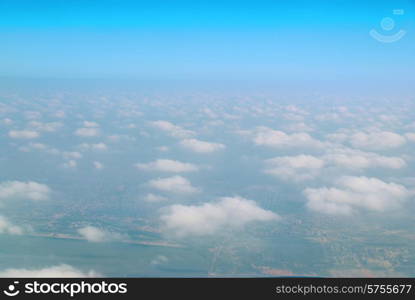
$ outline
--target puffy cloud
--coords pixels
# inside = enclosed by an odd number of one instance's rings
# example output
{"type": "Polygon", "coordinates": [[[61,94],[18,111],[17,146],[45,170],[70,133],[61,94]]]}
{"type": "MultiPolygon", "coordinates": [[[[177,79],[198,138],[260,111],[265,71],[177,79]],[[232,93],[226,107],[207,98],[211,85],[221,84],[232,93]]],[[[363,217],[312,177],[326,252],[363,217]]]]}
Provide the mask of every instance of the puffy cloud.
{"type": "Polygon", "coordinates": [[[282,179],[299,181],[313,178],[317,176],[325,164],[324,160],[318,158],[313,156],[307,155],[300,155],[296,156],[289,156],[277,157],[272,159],[266,160],[267,168],[264,172],[269,174],[274,175],[282,179]]]}
{"type": "Polygon", "coordinates": [[[181,127],[173,124],[167,121],[159,120],[160,121],[155,121],[151,123],[153,126],[165,132],[166,132],[173,137],[178,138],[187,138],[193,136],[195,133],[192,131],[184,129],[181,127]]]}
{"type": "Polygon", "coordinates": [[[91,270],[84,272],[66,264],[58,265],[40,269],[17,269],[13,268],[2,270],[0,272],[0,277],[13,278],[67,278],[90,277],[100,277],[101,275],[95,271],[91,270]]]}
{"type": "Polygon", "coordinates": [[[104,168],[104,165],[101,163],[97,161],[94,161],[93,163],[94,167],[98,170],[100,170],[104,168]]]}
{"type": "Polygon", "coordinates": [[[78,136],[85,137],[91,137],[98,136],[99,134],[99,129],[95,128],[85,127],[84,128],[80,128],[75,131],[74,134],[78,136]]]}
{"type": "Polygon", "coordinates": [[[166,231],[174,234],[180,237],[189,236],[196,236],[211,235],[228,228],[240,228],[252,222],[261,221],[275,221],[281,217],[271,211],[262,209],[254,201],[238,197],[225,197],[214,203],[206,203],[198,206],[192,205],[173,205],[167,208],[165,213],[161,216],[161,220],[166,231]]]}
{"type": "Polygon", "coordinates": [[[103,151],[109,150],[106,144],[101,142],[102,143],[90,144],[86,143],[82,143],[82,144],[78,146],[83,150],[103,151]]]}
{"type": "Polygon", "coordinates": [[[83,124],[84,127],[89,128],[95,128],[99,127],[99,124],[95,122],[89,121],[84,121],[83,124]]]}
{"type": "Polygon", "coordinates": [[[215,143],[203,141],[195,139],[185,139],[180,142],[181,145],[185,148],[198,153],[210,153],[221,150],[226,148],[225,145],[219,143],[215,143]]]}
{"type": "Polygon", "coordinates": [[[117,233],[111,232],[92,226],[84,226],[86,227],[79,228],[78,231],[79,234],[88,241],[93,242],[102,242],[118,240],[122,239],[122,235],[121,235],[117,233]]]}
{"type": "Polygon", "coordinates": [[[63,126],[63,124],[59,122],[42,123],[42,122],[37,121],[33,121],[29,123],[29,127],[30,127],[38,131],[53,132],[57,131],[57,130],[63,126]]]}
{"type": "Polygon", "coordinates": [[[288,125],[284,128],[288,131],[293,132],[309,132],[314,131],[313,127],[312,127],[308,125],[303,122],[298,122],[300,123],[296,123],[288,125]]]}
{"type": "Polygon", "coordinates": [[[55,112],[54,115],[55,117],[60,118],[65,118],[66,114],[64,111],[60,110],[59,110],[55,112]]]}
{"type": "Polygon", "coordinates": [[[405,136],[406,137],[408,141],[413,142],[415,142],[415,133],[406,133],[405,136]]]}
{"type": "Polygon", "coordinates": [[[65,168],[76,168],[77,166],[77,162],[74,160],[70,160],[66,162],[62,165],[65,168]]]}
{"type": "Polygon", "coordinates": [[[158,151],[165,152],[169,151],[169,147],[165,146],[160,146],[156,148],[158,151]]]}
{"type": "Polygon", "coordinates": [[[33,139],[39,137],[39,133],[37,131],[31,130],[12,130],[8,132],[9,137],[17,139],[33,139]]]}
{"type": "Polygon", "coordinates": [[[350,143],[353,147],[358,148],[368,149],[375,150],[379,150],[395,148],[402,146],[406,143],[406,139],[402,136],[396,133],[387,131],[374,131],[372,132],[359,132],[353,133],[350,137],[350,143]]]}
{"type": "Polygon", "coordinates": [[[314,148],[323,146],[323,143],[317,140],[312,137],[307,133],[299,133],[287,134],[281,131],[275,130],[265,127],[258,127],[255,131],[253,135],[253,142],[257,145],[273,147],[279,148],[284,147],[312,147],[314,148]]]}
{"type": "Polygon", "coordinates": [[[2,122],[3,124],[8,126],[9,125],[13,124],[13,120],[10,119],[10,118],[6,118],[2,120],[2,122]]]}
{"type": "Polygon", "coordinates": [[[36,111],[25,111],[24,114],[25,118],[28,119],[38,119],[42,116],[40,112],[36,111]]]}
{"type": "Polygon", "coordinates": [[[375,153],[369,152],[364,152],[359,150],[344,148],[337,148],[329,151],[324,157],[325,161],[330,164],[341,167],[352,169],[363,169],[377,167],[396,169],[402,168],[406,166],[406,162],[402,158],[396,157],[383,156],[375,153]]]}
{"type": "Polygon", "coordinates": [[[158,159],[156,161],[144,164],[140,163],[136,164],[136,167],[142,170],[150,171],[173,172],[173,173],[188,172],[197,171],[198,167],[195,165],[190,163],[186,163],[174,160],[164,159],[158,159]]]}
{"type": "Polygon", "coordinates": [[[167,198],[159,195],[155,195],[155,194],[150,193],[148,194],[144,197],[144,200],[147,202],[162,202],[168,200],[167,198]]]}
{"type": "Polygon", "coordinates": [[[151,262],[152,265],[158,265],[167,263],[169,260],[166,256],[160,255],[158,255],[158,256],[154,258],[151,262]]]}
{"type": "Polygon", "coordinates": [[[400,208],[402,204],[411,194],[404,186],[394,183],[388,183],[376,178],[360,177],[354,177],[346,176],[338,180],[335,187],[312,188],[308,188],[303,192],[308,200],[307,207],[311,210],[327,214],[338,215],[350,215],[359,209],[364,209],[377,212],[383,212],[387,210],[400,208]]]}
{"type": "Polygon", "coordinates": [[[327,153],[319,157],[308,155],[287,156],[277,157],[265,161],[266,166],[265,173],[273,175],[285,180],[303,181],[316,178],[320,173],[328,168],[333,167],[348,169],[348,171],[359,171],[364,169],[377,167],[395,169],[399,169],[406,166],[405,160],[399,157],[382,156],[376,153],[368,152],[347,148],[336,148],[327,150],[327,153]]]}
{"type": "Polygon", "coordinates": [[[82,158],[82,154],[80,152],[74,151],[72,152],[63,152],[62,154],[65,159],[78,159],[82,158]]]}
{"type": "Polygon", "coordinates": [[[13,181],[7,181],[0,184],[0,200],[17,199],[27,199],[35,201],[41,201],[49,199],[51,193],[51,189],[46,185],[31,181],[27,182],[13,181]]]}
{"type": "Polygon", "coordinates": [[[198,192],[199,190],[191,185],[191,183],[185,178],[181,176],[176,175],[171,177],[166,178],[162,178],[156,179],[149,181],[149,186],[150,186],[156,189],[167,192],[171,192],[181,194],[189,194],[198,192]]]}
{"type": "Polygon", "coordinates": [[[136,140],[136,138],[128,135],[123,134],[121,135],[111,135],[107,137],[108,141],[112,143],[117,143],[121,141],[127,142],[131,142],[136,140]]]}
{"type": "Polygon", "coordinates": [[[8,219],[0,215],[0,234],[6,233],[7,234],[15,235],[19,235],[23,233],[23,229],[20,226],[14,225],[7,220],[8,219]]]}

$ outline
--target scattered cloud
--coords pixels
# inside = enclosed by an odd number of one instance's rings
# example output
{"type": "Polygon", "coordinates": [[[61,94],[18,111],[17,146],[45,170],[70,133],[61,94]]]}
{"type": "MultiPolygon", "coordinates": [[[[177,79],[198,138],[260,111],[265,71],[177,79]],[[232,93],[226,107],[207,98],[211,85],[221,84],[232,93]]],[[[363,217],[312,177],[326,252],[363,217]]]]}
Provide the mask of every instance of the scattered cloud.
{"type": "Polygon", "coordinates": [[[99,124],[95,122],[89,121],[84,121],[83,124],[84,127],[87,128],[95,128],[99,127],[99,124]]]}
{"type": "Polygon", "coordinates": [[[17,139],[32,139],[37,138],[39,137],[39,133],[37,131],[31,130],[12,130],[8,132],[9,137],[17,139]]]}
{"type": "Polygon", "coordinates": [[[174,234],[180,237],[189,236],[196,236],[211,235],[228,228],[239,229],[252,222],[261,221],[274,221],[280,219],[278,215],[271,211],[262,209],[254,201],[238,197],[225,197],[214,203],[205,203],[201,205],[173,205],[167,208],[165,213],[161,216],[161,220],[166,231],[174,234]]]}
{"type": "Polygon", "coordinates": [[[224,145],[219,143],[215,143],[203,141],[195,139],[185,139],[180,142],[181,145],[185,148],[192,151],[199,153],[210,153],[225,149],[227,147],[224,145]]]}
{"type": "Polygon", "coordinates": [[[2,121],[3,124],[8,126],[13,124],[13,120],[12,120],[9,118],[4,118],[2,121]]]}
{"type": "Polygon", "coordinates": [[[79,227],[78,232],[82,237],[88,241],[93,242],[102,242],[113,241],[122,239],[122,235],[118,233],[112,232],[107,231],[93,226],[86,226],[81,228],[80,229],[79,227]]]}
{"type": "Polygon", "coordinates": [[[144,163],[139,163],[135,165],[138,168],[142,170],[149,171],[153,171],[170,172],[174,173],[189,172],[197,171],[199,168],[195,165],[190,163],[186,163],[174,160],[164,159],[159,159],[155,161],[143,164],[144,163]]]}
{"type": "Polygon", "coordinates": [[[163,202],[169,199],[166,199],[168,198],[159,195],[155,195],[155,194],[150,193],[148,194],[144,197],[144,200],[147,202],[163,202]]]}
{"type": "Polygon", "coordinates": [[[374,150],[381,150],[386,149],[397,148],[405,144],[406,142],[405,138],[397,133],[386,131],[375,131],[373,132],[359,132],[355,133],[350,136],[350,143],[353,147],[374,150]]]}
{"type": "Polygon", "coordinates": [[[104,151],[108,150],[108,148],[106,144],[101,142],[102,143],[91,144],[87,143],[83,143],[79,145],[79,148],[85,151],[85,150],[100,151],[104,151]]]}
{"type": "Polygon", "coordinates": [[[333,215],[350,215],[360,209],[377,212],[383,212],[388,210],[400,208],[402,204],[411,194],[404,186],[394,183],[388,183],[376,178],[360,177],[354,177],[346,176],[339,179],[336,183],[335,187],[311,188],[304,189],[304,194],[308,201],[307,206],[310,210],[333,215]]]}
{"type": "Polygon", "coordinates": [[[415,133],[406,133],[405,136],[406,137],[408,141],[413,142],[415,142],[415,133]]]}
{"type": "Polygon", "coordinates": [[[30,127],[37,131],[52,132],[54,132],[61,128],[63,125],[62,123],[58,122],[43,123],[38,121],[33,121],[29,123],[29,127],[30,127]]]}
{"type": "Polygon", "coordinates": [[[181,176],[177,175],[171,177],[155,179],[154,180],[150,180],[148,184],[151,187],[162,191],[175,193],[180,194],[190,194],[195,193],[199,191],[199,189],[192,186],[190,182],[185,178],[181,176]]]}
{"type": "Polygon", "coordinates": [[[74,278],[83,277],[81,278],[90,277],[101,277],[101,275],[94,270],[90,270],[86,272],[82,271],[71,266],[64,264],[53,266],[40,269],[30,269],[20,268],[22,269],[11,268],[3,270],[0,270],[0,277],[7,278],[74,278]]]}
{"type": "Polygon", "coordinates": [[[77,162],[74,160],[70,160],[66,162],[61,165],[65,168],[66,168],[70,169],[78,167],[77,166],[77,162]]]}
{"type": "Polygon", "coordinates": [[[258,127],[253,133],[253,141],[256,145],[273,147],[277,148],[290,147],[306,147],[319,148],[323,146],[323,143],[315,139],[308,134],[303,132],[297,133],[288,134],[282,131],[275,130],[265,127],[258,127]]]}
{"type": "Polygon", "coordinates": [[[0,200],[17,199],[27,199],[35,201],[39,201],[48,200],[51,193],[51,189],[46,185],[31,181],[26,182],[14,181],[7,181],[0,184],[0,200]]]}
{"type": "Polygon", "coordinates": [[[94,161],[93,163],[94,167],[98,170],[102,170],[104,167],[105,166],[101,163],[97,161],[94,161]]]}
{"type": "Polygon", "coordinates": [[[23,229],[22,227],[15,225],[9,222],[8,219],[3,216],[0,215],[0,234],[20,235],[22,234],[24,230],[23,229]]]}
{"type": "Polygon", "coordinates": [[[156,256],[150,263],[153,265],[158,265],[167,263],[169,260],[166,256],[160,255],[156,256]]]}
{"type": "Polygon", "coordinates": [[[74,151],[72,152],[63,152],[62,155],[65,159],[78,159],[82,158],[82,154],[80,152],[74,151]]]}
{"type": "Polygon", "coordinates": [[[81,137],[94,137],[99,135],[99,129],[95,128],[85,127],[84,128],[80,128],[75,131],[74,134],[81,137]]]}
{"type": "Polygon", "coordinates": [[[366,152],[354,149],[346,148],[336,148],[328,151],[324,158],[327,163],[340,167],[352,169],[364,169],[378,167],[396,169],[402,168],[406,166],[405,160],[399,157],[384,156],[376,153],[370,152],[366,152]]]}
{"type": "Polygon", "coordinates": [[[315,178],[319,173],[325,164],[324,160],[318,158],[313,156],[307,155],[300,155],[296,156],[288,156],[278,157],[271,159],[265,161],[267,167],[264,172],[268,174],[274,175],[282,179],[287,180],[291,180],[300,181],[315,178]]]}
{"type": "Polygon", "coordinates": [[[151,123],[154,127],[167,133],[171,136],[177,138],[187,138],[192,136],[196,134],[192,130],[187,130],[179,126],[175,125],[170,122],[161,120],[158,121],[151,122],[151,123]]]}

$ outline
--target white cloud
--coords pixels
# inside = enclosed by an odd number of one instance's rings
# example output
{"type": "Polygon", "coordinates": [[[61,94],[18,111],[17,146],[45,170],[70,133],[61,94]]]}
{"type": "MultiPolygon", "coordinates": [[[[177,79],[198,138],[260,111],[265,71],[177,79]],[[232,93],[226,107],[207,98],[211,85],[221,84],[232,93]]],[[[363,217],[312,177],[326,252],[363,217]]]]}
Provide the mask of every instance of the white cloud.
{"type": "Polygon", "coordinates": [[[165,152],[169,151],[169,147],[165,146],[160,146],[156,148],[158,151],[165,152]]]}
{"type": "Polygon", "coordinates": [[[312,127],[308,125],[303,122],[300,122],[292,124],[286,126],[285,128],[287,131],[294,132],[309,132],[314,131],[313,127],[312,127]]]}
{"type": "Polygon", "coordinates": [[[406,137],[408,141],[413,142],[415,142],[415,133],[406,133],[405,136],[406,137]]]}
{"type": "Polygon", "coordinates": [[[35,201],[41,201],[49,199],[51,193],[51,189],[46,185],[31,181],[27,182],[13,181],[7,181],[0,184],[0,200],[15,199],[27,199],[35,201]]]}
{"type": "Polygon", "coordinates": [[[33,139],[39,137],[39,133],[37,131],[31,130],[12,130],[8,132],[9,137],[19,139],[33,139]]]}
{"type": "Polygon", "coordinates": [[[308,188],[303,192],[308,200],[307,207],[311,210],[323,213],[335,215],[350,215],[360,209],[378,212],[383,212],[389,210],[400,208],[402,204],[411,194],[404,186],[394,183],[387,183],[376,178],[360,177],[351,177],[347,176],[339,179],[335,187],[312,188],[308,188]]]}
{"type": "Polygon", "coordinates": [[[104,165],[101,163],[97,161],[94,161],[93,163],[94,167],[98,170],[100,170],[104,168],[104,165]]]}
{"type": "Polygon", "coordinates": [[[91,270],[84,272],[66,264],[58,265],[40,269],[17,269],[13,268],[2,270],[0,270],[0,277],[7,278],[66,278],[89,277],[100,277],[101,275],[95,271],[91,270]]]}
{"type": "Polygon", "coordinates": [[[84,121],[83,124],[84,127],[89,128],[95,128],[99,127],[99,124],[95,122],[89,121],[84,121]]]}
{"type": "Polygon", "coordinates": [[[6,118],[2,120],[2,122],[3,124],[8,126],[9,125],[13,124],[13,120],[10,119],[10,118],[6,118]]]}
{"type": "Polygon", "coordinates": [[[229,228],[240,228],[252,222],[259,221],[270,221],[277,220],[281,217],[271,211],[260,208],[254,201],[245,199],[240,197],[225,197],[214,203],[206,203],[198,206],[192,205],[172,205],[166,209],[166,213],[161,216],[161,220],[166,231],[174,234],[180,237],[187,236],[195,236],[210,235],[229,228]]]}
{"type": "Polygon", "coordinates": [[[79,234],[88,241],[93,242],[102,242],[118,240],[122,239],[122,235],[114,232],[110,232],[93,226],[84,226],[86,227],[79,228],[78,231],[79,234]]]}
{"type": "Polygon", "coordinates": [[[395,169],[399,169],[406,166],[406,162],[401,158],[397,157],[383,156],[375,153],[369,152],[364,152],[359,150],[344,148],[338,148],[327,151],[329,152],[323,157],[327,163],[340,167],[352,169],[362,169],[378,167],[395,169]]]}
{"type": "Polygon", "coordinates": [[[62,154],[65,159],[78,159],[82,158],[82,154],[80,152],[74,151],[72,152],[63,152],[62,154]]]}
{"type": "Polygon", "coordinates": [[[70,160],[66,162],[62,165],[65,168],[76,168],[77,166],[77,162],[74,160],[70,160]]]}
{"type": "Polygon", "coordinates": [[[147,202],[162,202],[168,200],[167,198],[159,195],[155,195],[155,194],[150,193],[148,194],[144,197],[144,200],[147,202]]]}
{"type": "Polygon", "coordinates": [[[325,164],[324,160],[318,158],[313,156],[307,155],[300,155],[296,156],[288,156],[278,157],[264,161],[267,165],[265,172],[266,173],[273,175],[285,180],[293,180],[298,181],[315,178],[319,173],[325,164]]]}
{"type": "Polygon", "coordinates": [[[29,127],[30,127],[38,131],[53,132],[57,131],[57,130],[63,126],[63,124],[59,122],[42,123],[42,122],[37,121],[33,121],[29,123],[29,127]]]}
{"type": "Polygon", "coordinates": [[[39,143],[32,143],[32,142],[28,144],[30,145],[19,147],[19,150],[25,152],[29,152],[32,150],[42,151],[48,154],[55,155],[59,155],[61,152],[57,149],[51,147],[45,144],[39,143]]]}
{"type": "Polygon", "coordinates": [[[289,180],[300,181],[314,179],[324,171],[331,167],[346,169],[349,171],[360,171],[364,169],[378,167],[382,168],[399,169],[406,166],[405,160],[399,157],[383,156],[376,153],[366,152],[359,150],[347,148],[336,148],[327,150],[326,154],[318,157],[314,156],[301,154],[296,156],[287,156],[277,157],[265,161],[266,167],[264,171],[265,173],[276,176],[284,180],[289,180]]]}
{"type": "Polygon", "coordinates": [[[156,189],[167,192],[171,192],[181,194],[189,194],[198,192],[199,190],[191,185],[191,183],[185,178],[181,176],[176,175],[171,177],[166,178],[162,178],[151,180],[149,182],[149,186],[150,186],[156,189]]]}
{"type": "Polygon", "coordinates": [[[6,233],[5,234],[17,235],[21,235],[23,232],[23,228],[19,226],[13,224],[8,221],[7,218],[4,217],[0,215],[0,234],[6,233]]]}
{"type": "Polygon", "coordinates": [[[101,143],[92,144],[84,143],[80,144],[79,147],[80,148],[83,150],[101,151],[105,151],[109,149],[108,148],[106,144],[101,142],[101,143]]]}
{"type": "Polygon", "coordinates": [[[143,164],[141,163],[136,164],[136,167],[142,170],[151,171],[171,172],[175,173],[188,172],[198,171],[198,167],[195,165],[190,163],[186,163],[174,160],[164,159],[159,159],[155,161],[143,164]]]}
{"type": "Polygon", "coordinates": [[[258,127],[255,131],[253,135],[253,142],[257,145],[273,147],[279,148],[284,147],[309,147],[318,148],[323,146],[323,143],[317,140],[312,137],[307,133],[300,132],[300,133],[287,134],[281,131],[275,130],[265,127],[258,127]]]}
{"type": "Polygon", "coordinates": [[[181,145],[187,149],[199,153],[210,153],[221,150],[226,148],[225,145],[219,143],[215,143],[203,141],[195,139],[185,139],[180,142],[181,145]]]}
{"type": "Polygon", "coordinates": [[[121,135],[111,135],[107,137],[108,141],[112,143],[117,143],[121,141],[127,142],[131,142],[136,140],[136,138],[128,135],[123,134],[121,135]]]}
{"type": "Polygon", "coordinates": [[[350,137],[350,143],[353,147],[374,150],[381,150],[386,149],[397,148],[405,144],[406,142],[405,138],[397,133],[386,131],[374,131],[372,132],[359,132],[353,133],[350,137]]]}
{"type": "Polygon", "coordinates": [[[158,256],[154,258],[151,262],[152,265],[158,265],[167,263],[169,260],[166,256],[160,255],[158,255],[158,256]]]}
{"type": "Polygon", "coordinates": [[[151,123],[153,126],[165,132],[166,132],[173,137],[178,138],[187,138],[193,136],[195,133],[192,131],[184,129],[182,127],[175,125],[170,122],[161,120],[157,121],[155,121],[151,123]]]}
{"type": "Polygon", "coordinates": [[[83,127],[85,128],[80,128],[75,131],[74,134],[78,136],[85,137],[91,137],[98,136],[99,134],[99,129],[95,128],[83,127]]]}
{"type": "Polygon", "coordinates": [[[42,116],[40,112],[36,111],[25,111],[24,114],[25,118],[28,119],[38,119],[42,116]]]}
{"type": "Polygon", "coordinates": [[[55,117],[60,118],[65,118],[66,114],[64,111],[60,110],[59,110],[55,112],[54,115],[55,117]]]}

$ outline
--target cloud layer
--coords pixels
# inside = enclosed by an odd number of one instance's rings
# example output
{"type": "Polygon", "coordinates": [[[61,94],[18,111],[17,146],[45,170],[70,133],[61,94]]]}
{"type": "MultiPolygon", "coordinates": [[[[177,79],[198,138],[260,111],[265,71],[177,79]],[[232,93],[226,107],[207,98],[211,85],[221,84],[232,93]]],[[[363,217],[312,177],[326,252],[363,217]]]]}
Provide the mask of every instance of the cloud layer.
{"type": "Polygon", "coordinates": [[[339,179],[334,187],[308,188],[303,191],[307,199],[307,206],[310,210],[333,215],[350,215],[361,209],[377,212],[383,212],[390,210],[401,208],[403,202],[409,198],[411,194],[404,186],[394,183],[388,183],[376,178],[346,176],[339,179]]]}
{"type": "Polygon", "coordinates": [[[165,230],[174,234],[180,237],[189,236],[195,236],[210,235],[229,228],[240,228],[252,222],[259,221],[274,221],[280,218],[277,214],[259,207],[254,201],[238,197],[225,197],[214,203],[205,203],[199,206],[193,205],[173,205],[167,208],[167,212],[160,217],[165,230]]]}
{"type": "Polygon", "coordinates": [[[198,170],[197,166],[193,164],[181,162],[176,160],[162,159],[155,160],[157,161],[146,163],[139,163],[135,165],[139,169],[147,171],[151,171],[170,172],[174,173],[189,172],[193,172],[198,170]]]}

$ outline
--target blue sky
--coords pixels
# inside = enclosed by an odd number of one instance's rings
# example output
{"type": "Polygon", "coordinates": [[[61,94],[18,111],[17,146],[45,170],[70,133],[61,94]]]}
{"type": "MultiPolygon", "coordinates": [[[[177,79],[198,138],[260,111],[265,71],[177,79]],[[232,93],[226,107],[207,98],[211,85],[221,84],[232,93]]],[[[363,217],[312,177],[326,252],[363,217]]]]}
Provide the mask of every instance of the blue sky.
{"type": "Polygon", "coordinates": [[[2,43],[0,50],[0,76],[13,77],[85,78],[191,79],[306,80],[311,78],[324,80],[333,79],[356,81],[402,82],[414,77],[415,53],[414,25],[415,21],[415,1],[323,1],[109,1],[17,1],[1,0],[0,5],[0,36],[2,43]],[[408,33],[401,41],[389,44],[381,43],[370,37],[369,32],[373,28],[384,34],[392,34],[402,28],[408,33]],[[385,17],[392,17],[397,26],[389,32],[383,32],[379,22],[385,17]],[[393,9],[405,9],[405,15],[393,15],[393,9]]]}

